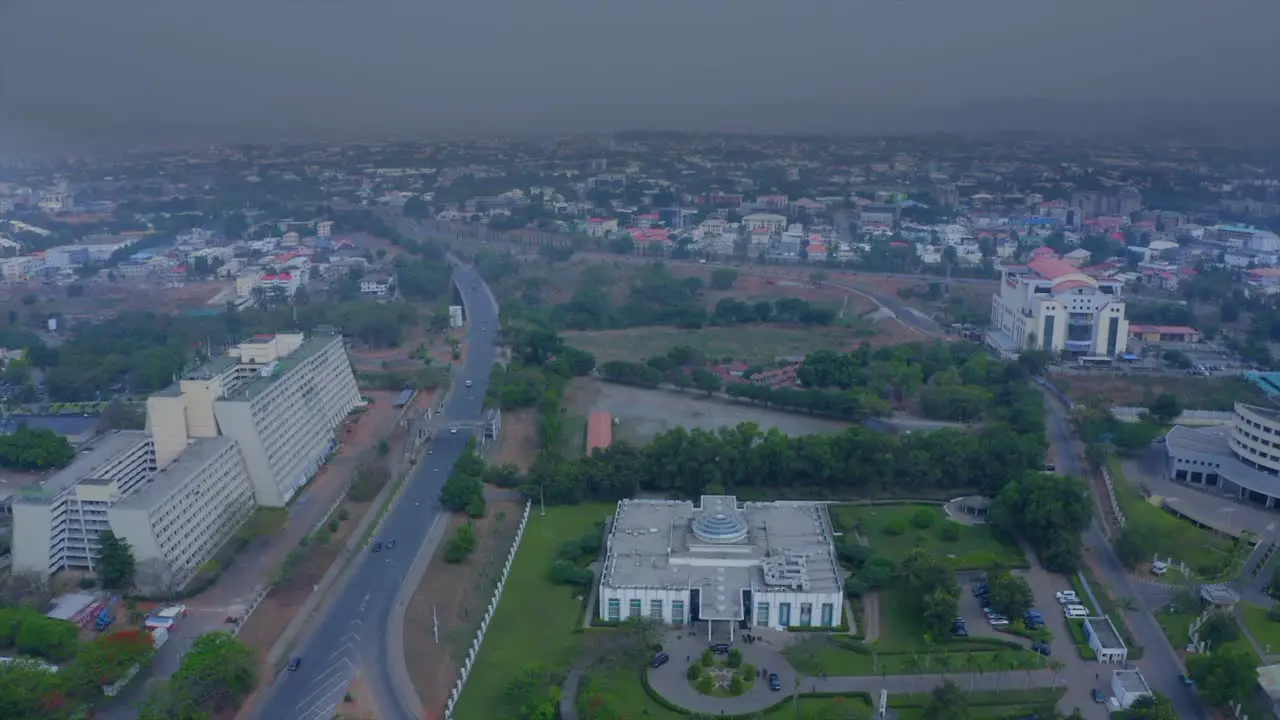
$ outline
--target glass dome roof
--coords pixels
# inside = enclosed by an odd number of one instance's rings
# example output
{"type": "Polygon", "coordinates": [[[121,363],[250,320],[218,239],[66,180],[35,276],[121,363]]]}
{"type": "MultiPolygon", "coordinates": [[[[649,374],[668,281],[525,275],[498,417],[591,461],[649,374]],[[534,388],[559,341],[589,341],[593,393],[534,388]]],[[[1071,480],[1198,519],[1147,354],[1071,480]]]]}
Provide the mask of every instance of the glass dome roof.
{"type": "Polygon", "coordinates": [[[710,543],[735,543],[746,537],[748,529],[740,514],[735,510],[730,512],[702,512],[697,514],[693,521],[692,529],[695,536],[702,541],[710,543]]]}

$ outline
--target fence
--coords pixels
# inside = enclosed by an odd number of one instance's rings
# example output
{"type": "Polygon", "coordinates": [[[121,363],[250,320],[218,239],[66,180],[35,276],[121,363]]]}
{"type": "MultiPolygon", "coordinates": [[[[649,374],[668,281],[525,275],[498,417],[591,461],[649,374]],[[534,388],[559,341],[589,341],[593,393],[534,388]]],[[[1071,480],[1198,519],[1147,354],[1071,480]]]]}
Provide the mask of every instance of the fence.
{"type": "Polygon", "coordinates": [[[451,693],[445,709],[445,720],[452,720],[454,708],[465,686],[492,618],[499,604],[508,576],[526,527],[532,505],[531,501],[527,501],[525,509],[507,559],[488,607],[478,629],[459,674],[459,677],[451,693]]]}
{"type": "MultiPolygon", "coordinates": [[[[1183,425],[1215,425],[1231,423],[1235,414],[1231,412],[1200,410],[1185,410],[1174,420],[1174,424],[1183,425]]],[[[1136,407],[1113,407],[1110,412],[1119,420],[1125,422],[1138,422],[1142,413],[1147,412],[1146,408],[1136,407]]]]}
{"type": "Polygon", "coordinates": [[[1104,464],[1100,469],[1103,480],[1107,489],[1113,512],[1117,523],[1118,529],[1124,529],[1126,522],[1125,517],[1120,507],[1116,493],[1115,486],[1112,478],[1107,467],[1104,464]]]}

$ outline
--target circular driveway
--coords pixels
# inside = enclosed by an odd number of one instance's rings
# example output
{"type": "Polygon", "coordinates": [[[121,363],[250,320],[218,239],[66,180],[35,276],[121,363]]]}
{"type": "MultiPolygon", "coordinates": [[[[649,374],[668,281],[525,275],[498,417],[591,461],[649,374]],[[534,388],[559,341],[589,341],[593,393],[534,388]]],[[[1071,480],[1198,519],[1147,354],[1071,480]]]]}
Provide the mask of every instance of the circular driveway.
{"type": "Polygon", "coordinates": [[[740,696],[728,697],[712,697],[698,692],[688,680],[686,674],[690,662],[697,660],[708,645],[704,637],[689,638],[687,632],[677,637],[669,637],[663,648],[671,657],[671,661],[659,668],[646,670],[651,688],[672,704],[696,713],[736,715],[764,710],[788,697],[794,692],[797,674],[782,655],[778,646],[760,642],[753,643],[735,642],[732,646],[743,653],[744,662],[757,667],[757,677],[749,690],[740,696]],[[778,673],[781,683],[781,691],[771,691],[767,679],[767,673],[778,673]],[[765,671],[766,677],[759,677],[759,671],[765,671]]]}

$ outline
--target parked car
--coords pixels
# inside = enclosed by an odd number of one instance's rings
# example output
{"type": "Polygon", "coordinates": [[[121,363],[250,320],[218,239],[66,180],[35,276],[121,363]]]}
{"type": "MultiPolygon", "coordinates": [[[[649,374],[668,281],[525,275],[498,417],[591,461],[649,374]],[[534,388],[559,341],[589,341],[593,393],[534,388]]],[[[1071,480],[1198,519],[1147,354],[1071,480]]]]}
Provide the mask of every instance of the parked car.
{"type": "Polygon", "coordinates": [[[1044,656],[1049,656],[1053,653],[1051,647],[1046,643],[1036,643],[1031,647],[1034,651],[1044,656]]]}
{"type": "Polygon", "coordinates": [[[983,583],[973,585],[972,592],[975,597],[983,597],[989,593],[989,589],[988,584],[983,583]]]}
{"type": "Polygon", "coordinates": [[[1089,616],[1089,612],[1084,606],[1076,604],[1070,604],[1065,606],[1064,613],[1066,617],[1075,618],[1085,618],[1089,616]]]}
{"type": "Polygon", "coordinates": [[[381,551],[383,547],[383,543],[379,541],[374,544],[372,548],[372,552],[377,553],[381,551]]]}
{"type": "Polygon", "coordinates": [[[1185,686],[1190,686],[1194,684],[1191,678],[1185,674],[1179,674],[1178,678],[1181,683],[1185,686]]]}
{"type": "Polygon", "coordinates": [[[781,683],[779,675],[776,673],[770,673],[768,677],[769,685],[771,691],[777,692],[781,690],[781,683]]]}
{"type": "Polygon", "coordinates": [[[1055,593],[1055,597],[1059,604],[1078,603],[1078,598],[1076,592],[1073,590],[1068,590],[1066,591],[1060,591],[1055,593]]]}
{"type": "Polygon", "coordinates": [[[729,654],[731,646],[727,643],[712,644],[710,648],[714,654],[729,654]]]}
{"type": "Polygon", "coordinates": [[[1101,690],[1094,688],[1092,691],[1092,696],[1095,703],[1101,704],[1106,702],[1105,696],[1101,690]]]}
{"type": "Polygon", "coordinates": [[[651,660],[651,667],[656,669],[661,667],[670,661],[670,656],[664,652],[660,652],[651,660]]]}
{"type": "Polygon", "coordinates": [[[997,617],[990,618],[990,624],[994,627],[1000,627],[1009,625],[1008,619],[1001,617],[997,617]]]}

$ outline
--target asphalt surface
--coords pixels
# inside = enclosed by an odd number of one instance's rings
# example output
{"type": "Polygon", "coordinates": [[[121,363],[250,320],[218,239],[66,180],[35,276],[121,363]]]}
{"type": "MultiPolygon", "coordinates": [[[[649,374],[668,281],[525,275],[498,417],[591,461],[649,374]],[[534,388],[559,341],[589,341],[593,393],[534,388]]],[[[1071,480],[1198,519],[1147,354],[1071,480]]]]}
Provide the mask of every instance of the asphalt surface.
{"type": "MultiPolygon", "coordinates": [[[[1207,720],[1208,714],[1193,688],[1185,686],[1177,678],[1185,669],[1151,613],[1145,608],[1125,612],[1125,619],[1135,639],[1145,650],[1143,659],[1131,664],[1138,665],[1151,689],[1171,698],[1180,720],[1207,720]]],[[[1100,571],[1100,579],[1112,588],[1114,596],[1138,599],[1141,595],[1131,577],[1104,536],[1096,521],[1084,535],[1085,546],[1100,571]]],[[[1063,406],[1046,394],[1048,434],[1057,451],[1057,463],[1061,472],[1079,477],[1087,477],[1080,461],[1083,452],[1071,432],[1063,406]]]]}
{"type": "MultiPolygon", "coordinates": [[[[464,428],[455,433],[439,432],[429,443],[432,453],[424,456],[372,540],[396,540],[396,548],[376,553],[365,551],[356,561],[344,587],[335,588],[335,594],[308,629],[291,656],[301,661],[297,671],[281,671],[256,709],[255,717],[265,720],[330,720],[335,714],[358,667],[365,669],[361,677],[384,706],[382,720],[413,719],[413,713],[401,703],[399,694],[394,690],[386,643],[393,604],[418,551],[442,511],[438,501],[441,488],[474,431],[464,428]]],[[[454,276],[469,315],[465,365],[454,370],[454,389],[446,400],[445,417],[449,422],[474,423],[482,419],[482,405],[494,356],[493,338],[497,329],[497,310],[490,292],[472,267],[458,266],[454,276]],[[471,380],[474,386],[466,388],[463,381],[471,380]]]]}

